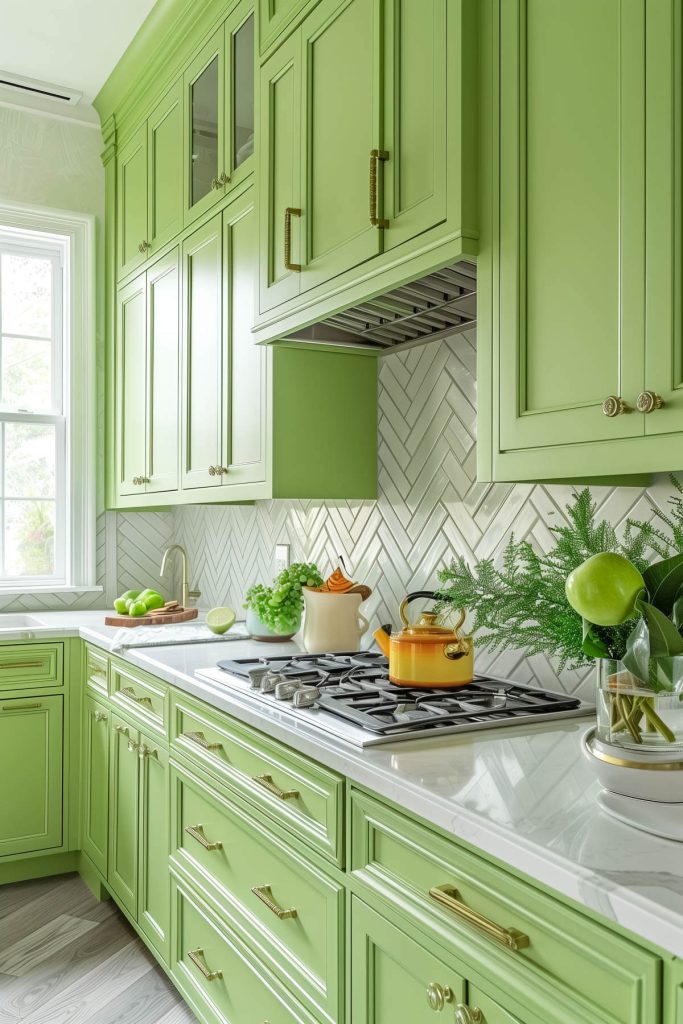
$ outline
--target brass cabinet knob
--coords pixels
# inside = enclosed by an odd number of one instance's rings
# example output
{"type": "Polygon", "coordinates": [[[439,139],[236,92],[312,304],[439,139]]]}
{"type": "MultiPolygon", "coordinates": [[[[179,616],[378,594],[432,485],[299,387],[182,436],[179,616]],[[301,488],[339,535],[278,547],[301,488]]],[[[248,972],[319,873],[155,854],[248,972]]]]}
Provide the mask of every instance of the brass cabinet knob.
{"type": "Polygon", "coordinates": [[[472,1008],[463,1004],[458,1004],[455,1009],[454,1019],[456,1024],[483,1024],[483,1017],[479,1008],[472,1008]]]}
{"type": "Polygon", "coordinates": [[[96,711],[94,714],[94,718],[95,722],[106,722],[108,717],[106,713],[101,711],[96,711]]]}
{"type": "Polygon", "coordinates": [[[137,476],[132,478],[132,482],[134,486],[142,486],[145,484],[150,483],[150,479],[145,476],[137,476]]]}
{"type": "Polygon", "coordinates": [[[610,418],[615,417],[629,411],[629,407],[620,396],[609,396],[602,402],[602,410],[604,415],[610,418]]]}
{"type": "Polygon", "coordinates": [[[227,174],[223,171],[217,180],[218,186],[222,187],[230,183],[231,179],[227,174]]]}
{"type": "Polygon", "coordinates": [[[217,475],[217,470],[215,466],[211,465],[208,468],[208,472],[209,476],[213,477],[213,476],[217,475]]]}
{"type": "Polygon", "coordinates": [[[652,391],[643,391],[638,396],[636,403],[637,410],[644,414],[648,414],[662,407],[664,403],[661,397],[656,393],[652,391]]]}
{"type": "Polygon", "coordinates": [[[148,241],[143,239],[138,246],[138,251],[144,255],[152,246],[148,241]]]}
{"type": "Polygon", "coordinates": [[[452,1001],[453,997],[453,993],[449,986],[443,986],[437,982],[430,982],[427,988],[427,1000],[430,1007],[433,1011],[438,1012],[443,1010],[446,1003],[452,1001]]]}
{"type": "Polygon", "coordinates": [[[217,466],[216,469],[218,475],[225,475],[229,473],[229,469],[227,467],[221,466],[217,466]]]}

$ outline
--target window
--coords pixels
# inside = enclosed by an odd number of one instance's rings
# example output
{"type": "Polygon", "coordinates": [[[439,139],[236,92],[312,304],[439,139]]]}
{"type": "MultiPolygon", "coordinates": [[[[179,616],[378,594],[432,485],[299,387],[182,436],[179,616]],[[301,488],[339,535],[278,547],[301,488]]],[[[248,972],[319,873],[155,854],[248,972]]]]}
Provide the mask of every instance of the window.
{"type": "Polygon", "coordinates": [[[35,226],[40,220],[40,211],[5,218],[0,212],[0,323],[0,593],[89,588],[93,584],[95,516],[90,413],[93,407],[91,298],[88,294],[91,282],[85,258],[92,229],[89,218],[82,218],[80,231],[66,220],[64,234],[58,233],[59,219],[47,216],[42,231],[35,226]],[[28,220],[30,228],[16,225],[28,220]]]}

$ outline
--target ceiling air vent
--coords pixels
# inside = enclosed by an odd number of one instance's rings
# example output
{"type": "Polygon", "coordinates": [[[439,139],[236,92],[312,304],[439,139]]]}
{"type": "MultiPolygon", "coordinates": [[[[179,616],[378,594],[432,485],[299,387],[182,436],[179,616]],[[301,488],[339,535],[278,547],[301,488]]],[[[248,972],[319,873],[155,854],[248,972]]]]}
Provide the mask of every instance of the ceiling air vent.
{"type": "Polygon", "coordinates": [[[82,97],[82,93],[76,90],[24,77],[0,70],[0,90],[9,89],[28,98],[32,97],[56,101],[61,104],[75,106],[82,97]]]}

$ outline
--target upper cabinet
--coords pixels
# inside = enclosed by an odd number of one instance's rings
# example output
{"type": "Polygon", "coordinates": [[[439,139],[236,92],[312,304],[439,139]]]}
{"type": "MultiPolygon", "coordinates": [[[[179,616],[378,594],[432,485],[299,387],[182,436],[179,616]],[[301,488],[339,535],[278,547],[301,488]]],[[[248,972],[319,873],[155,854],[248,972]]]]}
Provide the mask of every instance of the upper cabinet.
{"type": "Polygon", "coordinates": [[[488,168],[500,167],[483,188],[484,228],[479,266],[479,438],[479,474],[482,479],[526,480],[642,473],[680,468],[680,433],[683,429],[683,371],[677,296],[680,292],[680,228],[675,212],[679,205],[680,85],[681,34],[679,5],[670,0],[607,0],[597,5],[588,0],[497,0],[491,5],[482,81],[482,139],[493,139],[488,168]]]}

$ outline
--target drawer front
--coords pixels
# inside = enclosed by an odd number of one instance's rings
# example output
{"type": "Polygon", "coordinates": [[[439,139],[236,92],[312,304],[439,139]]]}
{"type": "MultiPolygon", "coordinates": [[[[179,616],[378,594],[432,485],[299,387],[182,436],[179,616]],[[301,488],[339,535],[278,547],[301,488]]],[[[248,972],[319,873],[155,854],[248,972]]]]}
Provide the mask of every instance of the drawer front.
{"type": "Polygon", "coordinates": [[[474,956],[482,971],[520,1003],[536,1011],[547,1024],[594,1023],[597,1018],[605,1024],[656,1024],[661,995],[658,958],[522,881],[361,792],[354,790],[351,797],[351,873],[364,889],[381,896],[421,928],[471,963],[474,956]]]}
{"type": "Polygon", "coordinates": [[[176,876],[171,875],[173,910],[171,970],[177,985],[190,1004],[200,1013],[201,1019],[223,1024],[241,1024],[265,1022],[269,1024],[315,1024],[314,1018],[301,1008],[295,1008],[289,995],[233,933],[222,925],[204,902],[176,876]]]}
{"type": "Polygon", "coordinates": [[[109,678],[109,660],[104,653],[89,645],[85,647],[85,676],[86,688],[92,693],[106,698],[108,694],[109,678]]]}
{"type": "Polygon", "coordinates": [[[296,995],[332,1020],[338,1020],[343,899],[343,890],[268,830],[260,820],[245,811],[246,805],[234,798],[234,803],[212,793],[210,783],[172,763],[172,857],[179,868],[215,901],[216,906],[232,926],[244,932],[260,953],[296,995]]]}
{"type": "Polygon", "coordinates": [[[514,1016],[496,1002],[490,997],[475,986],[468,984],[468,1004],[476,1021],[480,1024],[522,1024],[519,1018],[514,1016]]]}
{"type": "Polygon", "coordinates": [[[259,733],[177,693],[173,693],[172,742],[174,748],[237,788],[259,807],[337,864],[342,864],[342,835],[343,783],[339,776],[270,740],[259,733]]]}
{"type": "Polygon", "coordinates": [[[110,667],[110,684],[111,698],[114,704],[140,725],[168,737],[168,688],[163,682],[132,672],[113,661],[110,667]]]}
{"type": "Polygon", "coordinates": [[[351,991],[351,1020],[356,1024],[434,1024],[441,1016],[446,1024],[453,1021],[456,1007],[465,1003],[465,981],[453,967],[436,957],[398,927],[354,897],[351,901],[351,973],[353,980],[351,991]]]}
{"type": "Polygon", "coordinates": [[[63,686],[63,643],[53,644],[31,644],[0,646],[0,689],[18,689],[63,686]]]}

